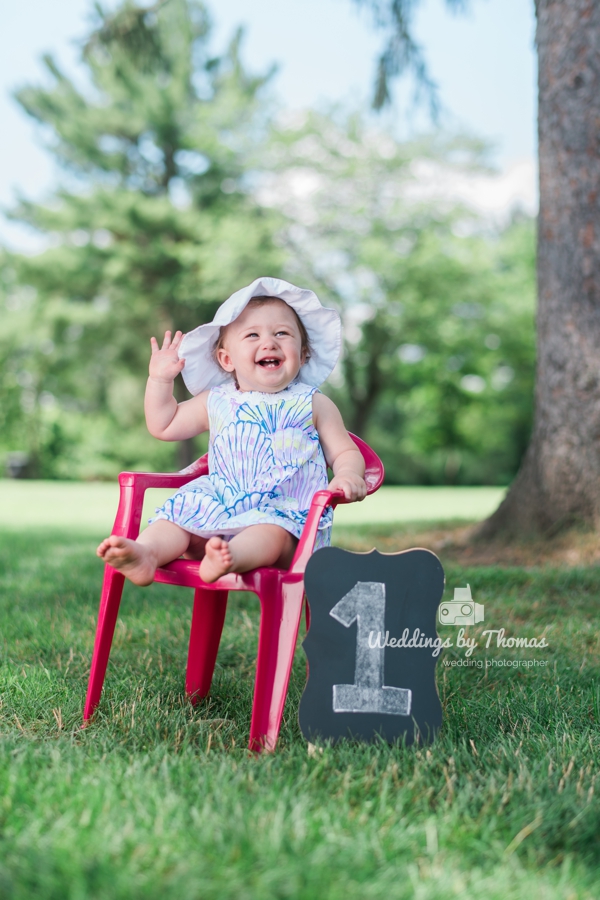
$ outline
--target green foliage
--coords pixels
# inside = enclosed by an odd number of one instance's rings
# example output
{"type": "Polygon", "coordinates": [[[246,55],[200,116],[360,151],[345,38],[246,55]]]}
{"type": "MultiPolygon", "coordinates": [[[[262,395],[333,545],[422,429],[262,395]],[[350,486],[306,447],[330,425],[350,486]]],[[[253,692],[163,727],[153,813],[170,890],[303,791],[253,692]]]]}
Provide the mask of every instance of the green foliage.
{"type": "Polygon", "coordinates": [[[170,587],[126,588],[102,700],[95,721],[83,732],[80,726],[102,572],[90,539],[78,533],[14,532],[0,535],[0,894],[7,900],[75,898],[257,898],[421,898],[436,900],[464,896],[478,900],[567,900],[591,900],[599,895],[598,808],[598,569],[540,570],[448,567],[449,585],[469,583],[490,616],[510,633],[547,634],[549,666],[538,670],[464,669],[438,666],[438,682],[444,709],[444,731],[430,749],[345,745],[309,757],[297,724],[297,708],[305,677],[305,661],[299,648],[277,753],[256,758],[247,752],[259,607],[254,596],[232,595],[211,698],[193,708],[184,697],[184,671],[191,606],[189,592],[170,587]]]}
{"type": "Polygon", "coordinates": [[[390,483],[473,483],[506,484],[516,471],[529,435],[534,367],[535,250],[533,221],[518,215],[507,228],[492,230],[451,196],[452,183],[483,169],[485,147],[463,138],[436,137],[413,144],[400,143],[387,134],[369,129],[360,117],[311,115],[288,125],[273,136],[271,147],[272,173],[263,188],[264,201],[285,207],[292,222],[282,234],[296,278],[318,285],[321,297],[342,309],[346,329],[343,364],[330,381],[330,392],[342,409],[349,428],[371,441],[383,458],[390,483]]]}
{"type": "Polygon", "coordinates": [[[419,241],[396,283],[395,296],[403,307],[401,317],[378,315],[364,327],[358,352],[367,353],[373,331],[379,336],[379,374],[384,385],[371,416],[371,438],[386,451],[392,480],[425,483],[470,483],[507,484],[515,473],[528,442],[533,398],[534,356],[534,235],[531,221],[517,222],[495,240],[433,235],[419,241]]]}
{"type": "MultiPolygon", "coordinates": [[[[370,440],[383,457],[389,483],[505,484],[514,476],[529,435],[534,361],[534,230],[532,221],[517,216],[506,229],[493,229],[454,199],[448,185],[485,169],[485,148],[476,140],[438,135],[407,144],[339,110],[272,119],[265,78],[248,76],[239,59],[239,33],[221,58],[209,54],[209,25],[203,5],[191,0],[171,0],[149,11],[126,2],[112,15],[102,13],[82,52],[90,84],[80,91],[48,56],[49,87],[20,89],[17,96],[24,109],[44,126],[50,148],[65,169],[67,179],[50,205],[21,201],[13,215],[50,237],[50,247],[38,256],[4,256],[0,288],[6,326],[0,340],[3,451],[27,451],[29,475],[48,478],[112,478],[122,468],[174,469],[206,449],[203,440],[185,442],[178,452],[148,436],[142,415],[149,337],[177,327],[186,331],[209,319],[228,294],[261,274],[279,275],[314,287],[325,302],[342,310],[346,335],[343,361],[326,388],[340,405],[349,428],[370,440]]],[[[187,396],[178,378],[177,400],[187,396]]]]}
{"type": "MultiPolygon", "coordinates": [[[[12,364],[30,384],[32,400],[13,429],[12,446],[20,430],[28,432],[34,474],[58,477],[112,475],[124,466],[175,466],[174,454],[145,434],[142,403],[150,336],[175,327],[185,331],[208,319],[232,288],[253,279],[257,270],[279,273],[282,253],[271,241],[275,215],[258,206],[241,187],[248,156],[265,137],[265,103],[258,102],[267,79],[248,76],[239,59],[239,34],[221,58],[210,56],[208,20],[203,6],[193,0],[172,0],[151,13],[125,2],[112,16],[98,11],[99,22],[82,51],[91,85],[81,92],[48,56],[45,61],[52,80],[49,87],[24,87],[16,95],[23,108],[44,126],[52,152],[68,171],[68,181],[49,206],[22,201],[12,215],[51,236],[53,246],[36,257],[15,256],[11,261],[17,283],[26,285],[37,298],[10,323],[13,330],[30,333],[12,364]],[[47,415],[39,402],[42,395],[63,411],[59,420],[47,415]]],[[[181,461],[186,463],[199,447],[188,447],[181,461]]],[[[18,297],[10,296],[9,305],[19,305],[18,297]]]]}

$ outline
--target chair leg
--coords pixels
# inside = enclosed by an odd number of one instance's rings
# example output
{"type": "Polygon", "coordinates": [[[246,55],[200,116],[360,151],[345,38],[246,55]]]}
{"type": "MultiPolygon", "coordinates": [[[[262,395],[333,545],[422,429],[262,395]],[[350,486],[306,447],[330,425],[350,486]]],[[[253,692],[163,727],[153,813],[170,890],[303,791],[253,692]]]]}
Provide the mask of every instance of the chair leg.
{"type": "Polygon", "coordinates": [[[261,594],[261,616],[254,697],[249,747],[253,751],[273,751],[278,738],[294,655],[301,616],[305,585],[301,583],[277,585],[261,594]]]}
{"type": "MultiPolygon", "coordinates": [[[[306,600],[305,605],[305,634],[308,634],[310,627],[311,616],[310,611],[308,600],[306,600]]],[[[309,672],[309,668],[308,657],[306,660],[306,679],[308,682],[309,672]]]]}
{"type": "Polygon", "coordinates": [[[101,596],[95,640],[84,712],[84,724],[90,719],[99,702],[103,686],[124,584],[125,576],[111,567],[106,565],[101,596]]]}
{"type": "Polygon", "coordinates": [[[221,590],[210,590],[199,588],[195,589],[186,676],[186,691],[193,703],[206,696],[210,690],[226,612],[228,592],[221,590]]]}

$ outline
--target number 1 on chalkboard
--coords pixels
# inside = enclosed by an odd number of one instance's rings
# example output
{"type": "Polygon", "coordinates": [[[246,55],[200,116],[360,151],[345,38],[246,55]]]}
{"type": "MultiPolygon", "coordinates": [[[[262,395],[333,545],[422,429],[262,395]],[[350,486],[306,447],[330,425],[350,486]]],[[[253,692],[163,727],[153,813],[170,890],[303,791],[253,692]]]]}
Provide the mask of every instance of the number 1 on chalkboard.
{"type": "Polygon", "coordinates": [[[358,582],[330,611],[330,615],[347,628],[356,620],[357,626],[355,676],[353,684],[333,684],[333,710],[337,713],[372,713],[409,716],[411,711],[412,695],[411,689],[384,686],[384,648],[378,639],[376,647],[369,646],[369,633],[385,634],[385,611],[386,601],[385,584],[378,582],[358,582]]]}

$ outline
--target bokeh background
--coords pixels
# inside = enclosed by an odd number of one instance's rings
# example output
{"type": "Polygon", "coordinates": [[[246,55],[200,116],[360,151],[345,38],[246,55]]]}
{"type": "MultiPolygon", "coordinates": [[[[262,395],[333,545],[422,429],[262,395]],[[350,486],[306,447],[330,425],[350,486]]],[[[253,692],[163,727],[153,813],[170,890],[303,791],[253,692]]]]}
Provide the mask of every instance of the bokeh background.
{"type": "Polygon", "coordinates": [[[30,0],[3,11],[0,38],[0,204],[0,306],[0,466],[10,478],[108,480],[124,468],[170,470],[187,464],[206,448],[202,438],[176,446],[155,441],[146,433],[142,406],[150,335],[172,328],[187,330],[208,319],[229,293],[265,273],[315,288],[324,303],[339,308],[345,324],[344,356],[326,388],[343,410],[346,424],[379,450],[391,485],[506,485],[515,474],[530,432],[534,365],[535,225],[536,208],[534,19],[532,5],[515,0],[486,0],[459,17],[437,0],[422,3],[413,26],[438,89],[439,115],[432,119],[428,102],[418,102],[411,79],[395,85],[391,104],[377,114],[370,105],[382,36],[368,10],[348,0],[290,2],[223,0],[217,5],[171,0],[146,13],[136,4],[30,0]]]}

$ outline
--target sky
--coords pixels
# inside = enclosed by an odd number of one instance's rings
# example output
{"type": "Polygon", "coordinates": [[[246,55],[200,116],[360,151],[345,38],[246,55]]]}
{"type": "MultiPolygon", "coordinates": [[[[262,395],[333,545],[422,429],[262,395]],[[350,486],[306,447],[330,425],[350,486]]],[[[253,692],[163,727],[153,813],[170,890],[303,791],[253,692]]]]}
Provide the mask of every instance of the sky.
{"type": "MultiPolygon", "coordinates": [[[[493,159],[499,170],[498,178],[480,181],[469,189],[491,208],[504,207],[514,199],[533,212],[536,204],[536,69],[533,0],[471,0],[467,14],[450,14],[441,0],[423,0],[415,17],[414,30],[439,89],[444,112],[443,123],[449,128],[460,128],[489,141],[494,146],[493,159]]],[[[213,43],[215,51],[222,49],[238,25],[246,26],[242,57],[251,70],[263,71],[275,62],[279,68],[273,85],[284,107],[294,109],[340,102],[347,104],[369,103],[378,51],[383,37],[374,29],[370,15],[351,0],[223,0],[208,4],[214,24],[213,43]]],[[[37,201],[49,196],[60,176],[35,126],[12,99],[11,93],[19,85],[44,82],[45,76],[40,57],[50,51],[68,73],[78,77],[78,42],[89,28],[92,0],[22,0],[6,5],[0,14],[0,210],[9,209],[18,194],[37,201]]],[[[407,116],[407,87],[396,90],[396,104],[385,116],[406,137],[424,126],[423,115],[407,116]]],[[[0,215],[0,241],[18,250],[33,252],[41,244],[29,231],[0,215]]],[[[116,0],[104,0],[105,7],[114,7],[116,0]]]]}

